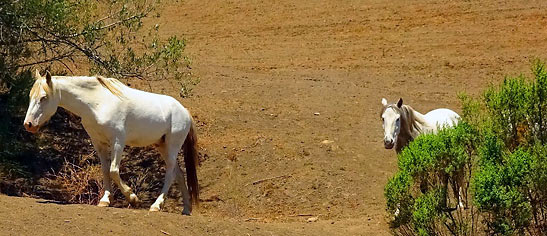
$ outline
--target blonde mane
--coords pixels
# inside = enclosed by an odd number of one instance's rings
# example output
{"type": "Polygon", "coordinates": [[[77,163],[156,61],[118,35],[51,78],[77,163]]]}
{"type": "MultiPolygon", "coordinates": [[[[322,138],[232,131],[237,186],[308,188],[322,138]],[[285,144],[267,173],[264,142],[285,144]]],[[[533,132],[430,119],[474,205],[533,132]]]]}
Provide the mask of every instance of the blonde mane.
{"type": "MultiPolygon", "coordinates": [[[[120,98],[125,98],[121,89],[125,86],[123,83],[116,79],[112,78],[108,78],[101,76],[95,76],[90,78],[95,78],[98,83],[109,91],[116,96],[120,98]]],[[[32,88],[30,92],[30,96],[34,98],[38,96],[40,91],[40,88],[44,90],[46,94],[50,95],[56,91],[48,85],[45,78],[42,77],[37,79],[32,88]]],[[[52,78],[59,79],[76,79],[79,77],[61,76],[55,76],[52,78]]]]}
{"type": "Polygon", "coordinates": [[[39,80],[38,78],[31,89],[30,93],[29,93],[31,98],[35,98],[39,95],[40,89],[41,87],[45,92],[46,94],[51,95],[54,90],[48,86],[46,82],[45,83],[45,78],[40,78],[39,80]]]}
{"type": "Polygon", "coordinates": [[[120,98],[124,98],[123,94],[119,88],[125,85],[118,80],[113,78],[106,78],[102,76],[96,76],[97,79],[100,84],[111,92],[111,93],[120,98]]]}

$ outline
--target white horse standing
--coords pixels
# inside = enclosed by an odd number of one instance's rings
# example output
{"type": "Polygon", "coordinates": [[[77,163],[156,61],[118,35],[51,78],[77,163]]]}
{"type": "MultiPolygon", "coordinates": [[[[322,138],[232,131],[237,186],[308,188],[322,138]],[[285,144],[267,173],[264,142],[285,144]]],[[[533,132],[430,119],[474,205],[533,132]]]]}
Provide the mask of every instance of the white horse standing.
{"type": "Polygon", "coordinates": [[[192,210],[192,203],[197,204],[198,200],[199,190],[196,168],[197,163],[196,136],[191,115],[176,99],[168,96],[150,93],[130,88],[115,79],[99,77],[72,77],[52,76],[47,71],[44,79],[36,69],[35,76],[36,80],[30,93],[30,102],[24,123],[26,130],[35,133],[56,112],[58,105],[81,117],[82,123],[90,137],[100,159],[105,191],[98,205],[103,207],[110,206],[111,180],[117,185],[132,205],[139,202],[138,198],[132,191],[121,179],[119,173],[119,167],[125,145],[134,146],[141,146],[156,145],[166,164],[166,171],[164,185],[158,198],[150,208],[150,211],[159,211],[175,177],[182,193],[184,206],[183,214],[189,215],[192,210]],[[177,163],[177,155],[182,146],[187,176],[187,186],[183,172],[177,163]]]}
{"type": "Polygon", "coordinates": [[[442,128],[455,126],[459,122],[460,116],[455,112],[451,110],[442,108],[433,110],[424,115],[416,111],[411,107],[403,104],[402,98],[395,104],[388,104],[386,99],[384,97],[382,100],[383,109],[381,115],[384,131],[384,147],[391,150],[394,146],[396,151],[399,154],[405,146],[406,146],[420,134],[425,133],[436,133],[438,129],[442,128]]]}
{"type": "MultiPolygon", "coordinates": [[[[401,97],[396,104],[388,104],[387,100],[383,97],[382,102],[383,108],[381,115],[384,131],[384,148],[389,149],[395,148],[396,152],[398,153],[419,135],[425,133],[435,133],[440,129],[454,126],[458,124],[460,117],[457,113],[449,109],[436,109],[429,112],[424,115],[416,111],[408,105],[404,105],[401,97]]],[[[458,207],[464,207],[462,196],[462,191],[463,175],[455,176],[457,182],[453,188],[454,194],[458,200],[458,207]]],[[[424,179],[423,186],[419,186],[424,191],[428,188],[424,179]]],[[[445,185],[448,186],[448,178],[445,178],[445,185]]],[[[396,209],[395,215],[398,215],[400,209],[396,209]]]]}

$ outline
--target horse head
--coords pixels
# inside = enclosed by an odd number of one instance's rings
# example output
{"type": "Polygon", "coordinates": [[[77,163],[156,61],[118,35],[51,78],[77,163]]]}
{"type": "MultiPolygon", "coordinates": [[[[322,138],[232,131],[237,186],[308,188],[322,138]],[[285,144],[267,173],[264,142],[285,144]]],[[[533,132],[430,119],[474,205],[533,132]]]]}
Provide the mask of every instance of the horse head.
{"type": "Polygon", "coordinates": [[[401,108],[404,102],[401,97],[397,103],[398,104],[388,104],[386,99],[384,97],[382,100],[383,109],[381,115],[382,123],[384,131],[384,147],[387,149],[391,149],[394,147],[401,129],[401,118],[402,120],[401,108]]]}
{"type": "Polygon", "coordinates": [[[39,71],[37,69],[34,76],[35,77],[35,81],[29,95],[29,105],[24,122],[24,126],[27,131],[32,133],[36,133],[42,125],[50,119],[56,111],[60,101],[60,97],[56,96],[53,87],[52,75],[48,71],[44,77],[40,75],[39,71]]]}

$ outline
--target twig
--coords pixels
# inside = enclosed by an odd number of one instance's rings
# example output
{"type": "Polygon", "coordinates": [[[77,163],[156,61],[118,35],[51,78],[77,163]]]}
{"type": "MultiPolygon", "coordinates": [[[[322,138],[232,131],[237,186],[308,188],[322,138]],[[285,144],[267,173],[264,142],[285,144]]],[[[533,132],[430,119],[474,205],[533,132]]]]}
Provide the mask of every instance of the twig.
{"type": "Polygon", "coordinates": [[[252,185],[254,185],[267,181],[279,178],[285,178],[292,177],[292,175],[279,175],[281,176],[277,176],[263,179],[257,180],[251,183],[246,184],[245,186],[252,185]]]}
{"type": "Polygon", "coordinates": [[[288,215],[291,217],[298,217],[311,216],[315,216],[312,214],[296,214],[294,215],[288,215]]]}

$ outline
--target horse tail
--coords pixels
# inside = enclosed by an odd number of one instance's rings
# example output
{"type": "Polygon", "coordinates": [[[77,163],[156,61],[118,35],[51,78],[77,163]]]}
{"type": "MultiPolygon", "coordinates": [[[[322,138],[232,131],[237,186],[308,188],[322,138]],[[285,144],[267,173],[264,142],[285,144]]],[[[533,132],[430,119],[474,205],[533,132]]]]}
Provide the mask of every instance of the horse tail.
{"type": "Polygon", "coordinates": [[[196,168],[199,163],[197,148],[197,136],[195,132],[194,122],[192,119],[192,123],[188,134],[184,142],[183,147],[183,152],[186,171],[187,177],[187,184],[190,195],[191,201],[194,205],[199,205],[199,187],[197,175],[196,168]]]}

